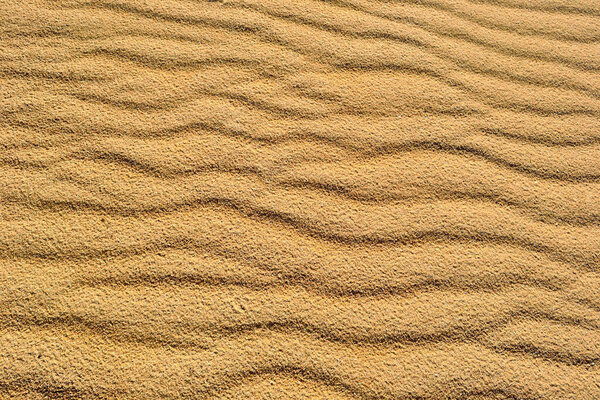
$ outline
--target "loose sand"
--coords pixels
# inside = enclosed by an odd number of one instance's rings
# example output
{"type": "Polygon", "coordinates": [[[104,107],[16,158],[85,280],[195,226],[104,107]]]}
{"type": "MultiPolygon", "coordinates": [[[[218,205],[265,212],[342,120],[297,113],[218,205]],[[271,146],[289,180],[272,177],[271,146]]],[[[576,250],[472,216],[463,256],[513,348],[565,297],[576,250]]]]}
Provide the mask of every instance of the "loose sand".
{"type": "Polygon", "coordinates": [[[593,0],[41,0],[0,2],[0,399],[571,399],[600,400],[600,2],[593,0]]]}

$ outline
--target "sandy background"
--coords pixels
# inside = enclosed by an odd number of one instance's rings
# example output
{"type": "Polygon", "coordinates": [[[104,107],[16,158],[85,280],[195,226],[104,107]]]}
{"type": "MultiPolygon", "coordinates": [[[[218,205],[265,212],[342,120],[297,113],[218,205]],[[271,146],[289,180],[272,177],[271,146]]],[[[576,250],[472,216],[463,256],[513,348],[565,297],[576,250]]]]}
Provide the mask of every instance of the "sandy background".
{"type": "Polygon", "coordinates": [[[330,0],[197,0],[0,0],[0,399],[495,399],[600,399],[600,2],[593,0],[330,0]]]}

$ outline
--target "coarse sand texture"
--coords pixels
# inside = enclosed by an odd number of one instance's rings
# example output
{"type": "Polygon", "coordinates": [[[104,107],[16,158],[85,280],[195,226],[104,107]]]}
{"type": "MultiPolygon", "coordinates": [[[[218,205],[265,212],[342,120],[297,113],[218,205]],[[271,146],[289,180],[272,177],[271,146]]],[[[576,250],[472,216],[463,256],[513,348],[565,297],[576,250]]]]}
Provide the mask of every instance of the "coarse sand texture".
{"type": "Polygon", "coordinates": [[[0,399],[137,399],[592,400],[600,400],[600,0],[0,0],[0,399]]]}

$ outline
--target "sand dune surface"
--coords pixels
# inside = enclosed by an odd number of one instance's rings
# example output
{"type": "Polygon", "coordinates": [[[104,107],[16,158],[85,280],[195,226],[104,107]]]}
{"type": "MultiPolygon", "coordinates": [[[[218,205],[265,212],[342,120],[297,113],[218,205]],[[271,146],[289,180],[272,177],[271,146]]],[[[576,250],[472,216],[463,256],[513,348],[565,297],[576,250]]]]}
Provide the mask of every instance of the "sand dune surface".
{"type": "Polygon", "coordinates": [[[600,3],[591,0],[332,0],[4,0],[0,10],[0,399],[522,399],[600,399],[600,3]]]}

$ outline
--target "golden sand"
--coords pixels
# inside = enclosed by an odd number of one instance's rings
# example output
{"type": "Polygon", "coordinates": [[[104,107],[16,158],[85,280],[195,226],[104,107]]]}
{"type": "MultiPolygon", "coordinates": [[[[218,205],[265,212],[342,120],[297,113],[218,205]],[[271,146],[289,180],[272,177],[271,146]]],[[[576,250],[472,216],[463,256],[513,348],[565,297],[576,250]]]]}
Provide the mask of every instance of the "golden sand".
{"type": "Polygon", "coordinates": [[[64,0],[0,1],[0,398],[5,399],[579,399],[600,400],[600,3],[594,0],[64,0]]]}

